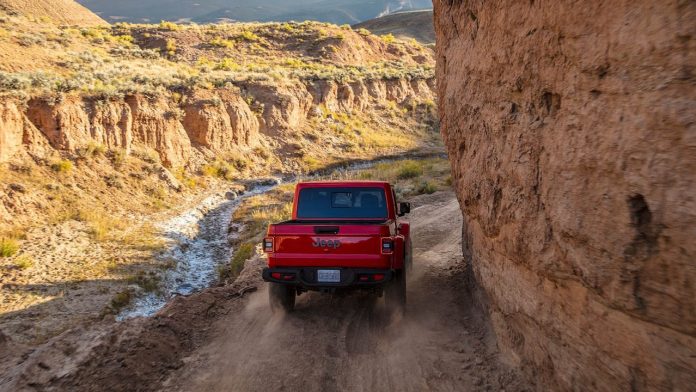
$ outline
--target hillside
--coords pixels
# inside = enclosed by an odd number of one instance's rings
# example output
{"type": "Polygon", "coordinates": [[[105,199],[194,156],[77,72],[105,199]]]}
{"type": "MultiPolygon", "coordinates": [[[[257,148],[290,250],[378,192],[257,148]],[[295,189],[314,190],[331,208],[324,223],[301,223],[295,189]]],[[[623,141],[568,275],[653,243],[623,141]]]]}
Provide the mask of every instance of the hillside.
{"type": "MultiPolygon", "coordinates": [[[[219,200],[241,194],[268,176],[297,176],[344,161],[440,150],[434,107],[433,51],[420,45],[319,22],[188,25],[165,23],[154,25],[73,26],[36,22],[35,16],[0,12],[0,282],[0,330],[15,340],[37,342],[78,323],[118,312],[138,293],[156,291],[162,275],[178,264],[163,254],[169,239],[162,234],[161,221],[196,208],[210,197],[219,200]],[[22,327],[28,322],[34,323],[32,330],[22,327]]],[[[261,216],[275,216],[265,210],[261,216]]]]}
{"type": "Polygon", "coordinates": [[[72,24],[79,24],[84,26],[97,25],[106,25],[105,21],[100,18],[86,8],[71,0],[0,0],[0,9],[6,12],[39,18],[43,23],[52,21],[61,23],[72,24]]]}
{"type": "Polygon", "coordinates": [[[357,29],[364,28],[377,35],[382,35],[391,34],[399,38],[404,39],[412,38],[423,44],[435,44],[435,33],[433,23],[433,14],[432,10],[420,10],[418,11],[407,11],[390,14],[366,21],[353,25],[353,28],[357,29]]]}
{"type": "Polygon", "coordinates": [[[77,0],[110,22],[126,21],[135,23],[167,21],[192,21],[200,23],[217,22],[221,20],[238,21],[296,21],[313,20],[338,24],[355,23],[376,17],[381,14],[400,10],[429,8],[433,4],[428,0],[412,0],[408,1],[394,0],[302,0],[298,1],[260,0],[252,2],[236,0],[202,0],[186,2],[176,0],[152,0],[146,1],[124,0],[117,1],[105,0],[77,0]]]}

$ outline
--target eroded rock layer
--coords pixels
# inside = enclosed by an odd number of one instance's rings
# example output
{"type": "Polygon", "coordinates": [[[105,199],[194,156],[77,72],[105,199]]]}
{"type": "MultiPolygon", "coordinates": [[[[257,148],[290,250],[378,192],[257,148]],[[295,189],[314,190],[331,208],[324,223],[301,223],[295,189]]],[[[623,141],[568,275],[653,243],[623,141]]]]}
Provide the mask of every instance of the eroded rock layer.
{"type": "Polygon", "coordinates": [[[464,255],[472,261],[474,277],[486,299],[499,344],[511,362],[526,369],[535,378],[558,389],[617,390],[687,390],[696,388],[696,129],[696,49],[696,3],[677,1],[556,2],[552,1],[466,1],[436,0],[437,74],[442,132],[452,161],[453,177],[464,218],[464,255]]]}
{"type": "Polygon", "coordinates": [[[114,99],[104,99],[74,95],[66,95],[31,98],[26,103],[11,99],[0,100],[0,163],[10,160],[22,151],[35,152],[49,149],[67,152],[75,152],[91,143],[124,150],[128,154],[132,147],[145,147],[156,151],[164,165],[171,168],[185,166],[190,160],[193,148],[201,148],[214,153],[225,153],[237,148],[255,147],[261,135],[288,141],[292,136],[284,137],[300,128],[322,107],[334,111],[348,112],[383,105],[389,102],[400,105],[432,100],[433,92],[428,80],[390,80],[377,79],[341,84],[331,81],[297,82],[280,85],[265,83],[246,83],[237,88],[189,91],[185,94],[170,94],[156,97],[136,94],[114,99]]]}

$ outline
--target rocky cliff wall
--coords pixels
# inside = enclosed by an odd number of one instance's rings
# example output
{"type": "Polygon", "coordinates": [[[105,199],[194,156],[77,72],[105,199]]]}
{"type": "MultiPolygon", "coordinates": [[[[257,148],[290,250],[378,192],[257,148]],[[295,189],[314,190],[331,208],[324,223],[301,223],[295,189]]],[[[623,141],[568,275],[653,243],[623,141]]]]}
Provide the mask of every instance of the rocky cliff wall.
{"type": "Polygon", "coordinates": [[[79,96],[43,97],[32,98],[24,105],[10,99],[0,103],[0,162],[7,161],[23,151],[35,152],[53,149],[59,151],[74,152],[90,143],[97,143],[109,148],[119,148],[129,152],[134,146],[147,147],[156,150],[165,166],[174,167],[185,166],[191,157],[193,148],[201,148],[216,153],[228,152],[235,148],[254,147],[263,135],[273,138],[283,137],[302,127],[321,104],[333,111],[363,110],[387,101],[403,104],[409,101],[431,100],[433,96],[433,82],[428,80],[369,80],[349,83],[318,81],[312,83],[292,82],[282,84],[246,83],[235,88],[191,91],[184,94],[172,94],[153,97],[133,95],[120,99],[105,100],[79,96]]]}
{"type": "Polygon", "coordinates": [[[442,132],[450,154],[454,183],[464,217],[464,254],[472,263],[473,277],[487,303],[500,346],[508,360],[545,385],[564,390],[692,390],[696,388],[696,134],[696,22],[696,3],[680,1],[559,2],[555,1],[469,1],[435,0],[438,93],[442,132]]]}

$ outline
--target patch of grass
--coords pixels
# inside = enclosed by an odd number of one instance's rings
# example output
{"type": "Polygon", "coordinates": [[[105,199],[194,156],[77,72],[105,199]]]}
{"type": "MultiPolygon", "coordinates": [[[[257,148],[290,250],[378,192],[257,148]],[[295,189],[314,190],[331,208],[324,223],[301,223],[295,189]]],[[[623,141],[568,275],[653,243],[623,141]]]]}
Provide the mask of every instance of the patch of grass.
{"type": "Polygon", "coordinates": [[[91,141],[85,146],[79,149],[78,152],[79,155],[84,158],[91,157],[98,157],[104,155],[106,151],[106,147],[102,144],[91,141]]]}
{"type": "Polygon", "coordinates": [[[31,268],[34,264],[34,260],[30,257],[27,255],[23,255],[18,257],[14,260],[14,263],[15,267],[20,268],[18,269],[25,270],[31,268]]]}
{"type": "Polygon", "coordinates": [[[215,47],[231,49],[234,47],[234,42],[220,37],[214,37],[209,43],[210,45],[215,47]]]}
{"type": "Polygon", "coordinates": [[[135,284],[142,288],[146,292],[154,292],[159,290],[161,281],[159,277],[155,272],[151,272],[139,271],[136,275],[132,275],[125,280],[130,284],[135,284]]]}
{"type": "Polygon", "coordinates": [[[421,165],[417,162],[412,160],[407,160],[402,163],[399,169],[397,177],[399,179],[409,179],[421,176],[423,173],[423,169],[421,165]]]}
{"type": "Polygon", "coordinates": [[[211,177],[215,177],[227,180],[231,180],[234,179],[234,174],[236,173],[237,167],[234,165],[227,162],[220,160],[213,162],[215,163],[204,165],[201,169],[201,174],[211,177]]]}
{"type": "Polygon", "coordinates": [[[131,222],[115,239],[125,246],[135,249],[153,252],[161,250],[167,245],[161,236],[159,231],[152,223],[148,222],[138,224],[131,222]]]}
{"type": "Polygon", "coordinates": [[[238,38],[250,42],[255,42],[260,40],[260,37],[254,33],[248,30],[246,30],[239,34],[238,38]]]}
{"type": "Polygon", "coordinates": [[[110,214],[95,208],[90,209],[82,209],[77,212],[76,220],[84,222],[88,225],[90,234],[94,240],[101,242],[114,239],[113,231],[122,230],[126,228],[126,222],[112,214],[110,214]]]}
{"type": "Polygon", "coordinates": [[[72,171],[73,167],[73,163],[69,160],[62,159],[60,160],[54,161],[50,166],[52,170],[58,173],[68,173],[72,171]]]}
{"type": "Polygon", "coordinates": [[[130,304],[133,298],[133,296],[130,290],[123,290],[114,296],[111,301],[111,307],[115,312],[119,311],[130,304]]]}
{"type": "Polygon", "coordinates": [[[426,181],[421,184],[417,189],[417,193],[420,194],[431,194],[437,191],[437,186],[433,183],[429,181],[426,181]]]}
{"type": "Polygon", "coordinates": [[[393,43],[397,40],[396,39],[394,35],[390,33],[389,34],[383,35],[381,37],[382,41],[388,44],[393,43]]]}
{"type": "Polygon", "coordinates": [[[16,254],[19,249],[19,244],[15,239],[11,238],[0,238],[0,257],[10,257],[16,254]]]}
{"type": "Polygon", "coordinates": [[[176,23],[168,21],[161,21],[158,26],[159,30],[166,31],[178,31],[182,29],[182,26],[176,23]]]}
{"type": "Polygon", "coordinates": [[[256,252],[256,244],[251,242],[240,243],[235,251],[232,259],[229,265],[220,265],[217,270],[219,280],[222,281],[237,277],[243,269],[246,261],[250,259],[256,252]]]}
{"type": "Polygon", "coordinates": [[[167,55],[171,57],[175,55],[177,50],[177,43],[175,39],[167,39],[166,43],[164,51],[165,51],[167,55]]]}
{"type": "Polygon", "coordinates": [[[125,163],[127,159],[127,154],[126,150],[122,149],[114,149],[109,151],[108,155],[113,164],[115,168],[122,168],[125,163]]]}

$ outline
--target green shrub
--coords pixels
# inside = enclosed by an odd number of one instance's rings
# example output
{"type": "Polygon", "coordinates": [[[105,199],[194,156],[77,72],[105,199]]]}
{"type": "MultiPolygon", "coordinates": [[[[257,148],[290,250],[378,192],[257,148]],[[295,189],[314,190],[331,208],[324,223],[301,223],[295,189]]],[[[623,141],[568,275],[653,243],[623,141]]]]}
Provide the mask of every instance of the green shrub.
{"type": "Polygon", "coordinates": [[[251,243],[245,243],[240,245],[234,253],[231,264],[231,269],[233,274],[236,275],[240,273],[244,267],[244,263],[254,255],[255,251],[255,244],[251,243]]]}
{"type": "Polygon", "coordinates": [[[15,239],[9,238],[0,238],[0,257],[10,257],[14,255],[19,249],[19,245],[15,239]]]}
{"type": "Polygon", "coordinates": [[[420,194],[431,194],[437,191],[437,187],[434,183],[427,181],[423,183],[417,188],[417,193],[420,194]]]}
{"type": "Polygon", "coordinates": [[[230,49],[234,47],[234,43],[232,41],[218,37],[214,37],[209,43],[211,46],[230,49]]]}
{"type": "Polygon", "coordinates": [[[174,56],[176,54],[177,48],[177,44],[175,39],[168,39],[166,42],[165,50],[166,54],[170,56],[174,56]]]}
{"type": "Polygon", "coordinates": [[[409,161],[404,161],[399,169],[397,176],[398,179],[409,179],[418,177],[423,174],[423,170],[419,163],[414,161],[408,160],[409,161]]]}
{"type": "Polygon", "coordinates": [[[243,269],[246,261],[252,257],[255,253],[255,243],[242,243],[234,253],[233,257],[229,265],[220,265],[217,267],[218,279],[221,281],[231,278],[237,277],[243,269]]]}
{"type": "Polygon", "coordinates": [[[181,26],[173,22],[165,21],[161,21],[158,27],[160,29],[158,30],[167,31],[177,31],[181,30],[181,26]]]}
{"type": "Polygon", "coordinates": [[[63,160],[58,160],[51,164],[51,169],[56,172],[59,173],[66,173],[70,172],[73,168],[73,165],[71,161],[61,159],[63,160]]]}
{"type": "Polygon", "coordinates": [[[245,30],[238,37],[243,40],[250,42],[255,42],[260,40],[260,37],[251,31],[245,30]]]}
{"type": "Polygon", "coordinates": [[[81,148],[78,152],[80,156],[85,157],[96,157],[104,155],[106,149],[104,145],[94,142],[89,142],[85,147],[81,148]]]}
{"type": "Polygon", "coordinates": [[[202,167],[201,171],[203,175],[211,177],[216,177],[221,178],[227,180],[232,180],[234,177],[235,167],[224,161],[218,160],[212,164],[208,164],[202,167]]]}
{"type": "Polygon", "coordinates": [[[383,41],[384,42],[390,44],[390,43],[394,43],[396,40],[395,36],[393,34],[389,33],[390,34],[382,35],[381,38],[383,41]]]}

